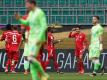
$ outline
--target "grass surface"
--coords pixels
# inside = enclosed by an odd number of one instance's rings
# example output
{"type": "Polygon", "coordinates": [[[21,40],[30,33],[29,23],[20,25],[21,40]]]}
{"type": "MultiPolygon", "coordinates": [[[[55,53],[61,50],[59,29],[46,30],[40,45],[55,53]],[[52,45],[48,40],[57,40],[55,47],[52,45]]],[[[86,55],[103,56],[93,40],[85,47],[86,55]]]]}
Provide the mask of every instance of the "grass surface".
{"type": "MultiPolygon", "coordinates": [[[[107,80],[107,75],[106,74],[103,76],[102,77],[99,73],[97,77],[93,77],[89,76],[89,74],[80,75],[75,73],[66,73],[58,75],[57,73],[49,73],[50,77],[50,80],[107,80]]],[[[14,74],[10,74],[0,73],[0,80],[31,80],[31,78],[30,74],[28,75],[23,75],[22,73],[14,74]]]]}

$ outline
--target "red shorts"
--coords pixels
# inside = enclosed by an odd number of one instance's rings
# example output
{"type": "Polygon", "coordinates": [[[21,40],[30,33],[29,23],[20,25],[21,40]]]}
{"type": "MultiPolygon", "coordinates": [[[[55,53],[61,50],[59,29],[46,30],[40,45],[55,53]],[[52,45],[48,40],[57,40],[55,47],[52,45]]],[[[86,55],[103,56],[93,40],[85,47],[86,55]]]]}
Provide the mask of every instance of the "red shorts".
{"type": "Polygon", "coordinates": [[[17,60],[19,59],[19,51],[8,51],[10,50],[6,51],[8,59],[12,59],[17,60]]]}
{"type": "Polygon", "coordinates": [[[83,56],[85,50],[83,49],[76,49],[75,52],[75,56],[78,57],[83,56]]]}

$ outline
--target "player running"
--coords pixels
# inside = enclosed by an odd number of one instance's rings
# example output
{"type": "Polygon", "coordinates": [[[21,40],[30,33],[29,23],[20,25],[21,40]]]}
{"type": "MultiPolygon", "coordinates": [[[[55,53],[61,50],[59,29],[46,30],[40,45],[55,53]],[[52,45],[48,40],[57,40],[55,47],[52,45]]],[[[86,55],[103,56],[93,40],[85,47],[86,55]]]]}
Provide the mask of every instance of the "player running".
{"type": "Polygon", "coordinates": [[[5,49],[7,57],[6,65],[5,72],[7,73],[9,71],[9,67],[11,67],[11,60],[9,54],[9,47],[10,45],[7,38],[8,36],[11,32],[11,24],[7,24],[9,25],[6,25],[6,31],[4,31],[0,39],[0,41],[5,41],[5,49]]]}
{"type": "Polygon", "coordinates": [[[40,62],[34,57],[38,56],[38,54],[40,50],[41,47],[46,40],[45,33],[47,28],[47,24],[45,15],[43,11],[39,8],[38,8],[35,0],[27,0],[26,2],[26,6],[29,10],[30,11],[28,16],[27,20],[23,20],[18,14],[15,15],[16,19],[20,21],[22,25],[23,24],[31,27],[30,28],[30,29],[28,41],[28,48],[29,46],[28,51],[29,55],[27,59],[28,59],[30,63],[30,67],[32,78],[32,80],[38,80],[38,71],[41,75],[41,80],[47,80],[48,78],[47,74],[46,74],[41,66],[40,62]]]}
{"type": "Polygon", "coordinates": [[[59,68],[59,66],[57,62],[57,57],[56,53],[55,44],[56,43],[60,42],[60,40],[56,41],[55,42],[54,37],[52,33],[52,28],[50,27],[48,28],[47,37],[47,46],[48,56],[48,60],[46,62],[46,68],[48,66],[51,59],[53,60],[54,64],[54,68],[56,69],[57,73],[60,73],[58,66],[59,68]]]}
{"type": "MultiPolygon", "coordinates": [[[[29,26],[21,25],[21,29],[26,31],[23,31],[24,35],[23,33],[23,38],[25,43],[24,48],[24,54],[23,52],[24,58],[24,68],[25,72],[24,73],[25,75],[28,74],[29,65],[29,61],[27,60],[28,52],[28,40],[30,28],[29,26]]],[[[24,15],[22,18],[25,20],[27,20],[28,16],[29,15],[24,15]]]]}
{"type": "Polygon", "coordinates": [[[101,64],[99,60],[101,53],[103,49],[103,40],[102,36],[103,38],[103,33],[104,31],[102,26],[100,25],[99,21],[99,17],[98,16],[94,16],[92,21],[93,25],[92,29],[91,30],[91,43],[89,49],[89,59],[93,62],[94,66],[94,69],[92,74],[90,75],[92,76],[96,76],[97,71],[102,69],[102,70],[105,68],[101,68],[101,64]]]}
{"type": "Polygon", "coordinates": [[[83,58],[82,60],[83,56],[85,50],[87,46],[88,48],[88,42],[86,36],[83,32],[81,32],[79,27],[75,27],[77,28],[73,28],[72,31],[71,33],[70,31],[69,38],[75,38],[76,49],[75,50],[75,55],[77,59],[77,68],[79,73],[82,74],[84,73],[84,69],[83,58]]]}

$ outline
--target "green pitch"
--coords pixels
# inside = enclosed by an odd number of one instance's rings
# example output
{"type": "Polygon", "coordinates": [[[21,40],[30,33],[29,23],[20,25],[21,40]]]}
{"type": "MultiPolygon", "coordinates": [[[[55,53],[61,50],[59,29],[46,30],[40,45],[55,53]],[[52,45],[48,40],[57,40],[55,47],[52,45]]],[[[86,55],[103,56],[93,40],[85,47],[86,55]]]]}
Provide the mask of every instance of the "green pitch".
{"type": "MultiPolygon", "coordinates": [[[[99,73],[97,77],[93,77],[89,76],[89,74],[80,75],[75,73],[66,73],[58,75],[57,73],[49,73],[50,77],[50,80],[107,80],[107,74],[106,74],[103,76],[102,77],[99,73]]],[[[0,73],[0,80],[31,80],[30,74],[28,75],[24,75],[21,73],[16,74],[12,74],[8,73],[10,74],[0,73]]]]}

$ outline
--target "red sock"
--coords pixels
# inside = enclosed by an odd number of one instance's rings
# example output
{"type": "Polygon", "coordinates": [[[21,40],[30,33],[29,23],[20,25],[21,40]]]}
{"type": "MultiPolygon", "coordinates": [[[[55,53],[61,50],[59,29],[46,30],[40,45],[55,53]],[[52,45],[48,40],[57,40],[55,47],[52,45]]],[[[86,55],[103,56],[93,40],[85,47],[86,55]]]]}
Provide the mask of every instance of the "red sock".
{"type": "Polygon", "coordinates": [[[16,66],[18,61],[14,61],[14,63],[12,63],[11,67],[11,71],[15,71],[15,66],[16,66]]]}
{"type": "Polygon", "coordinates": [[[8,67],[11,66],[11,59],[8,59],[6,63],[6,68],[4,68],[8,70],[8,67]]]}
{"type": "Polygon", "coordinates": [[[55,60],[54,64],[54,68],[55,66],[56,71],[59,71],[59,66],[57,62],[55,60]]]}
{"type": "Polygon", "coordinates": [[[49,65],[49,61],[48,59],[45,63],[44,61],[44,64],[45,70],[48,65],[49,65]]]}
{"type": "Polygon", "coordinates": [[[81,68],[80,61],[77,61],[77,70],[80,71],[81,71],[81,68]]]}
{"type": "Polygon", "coordinates": [[[45,72],[46,70],[46,66],[44,61],[41,61],[41,64],[44,70],[45,72]]]}
{"type": "Polygon", "coordinates": [[[81,70],[84,70],[84,66],[83,61],[80,61],[80,66],[81,70]]]}

